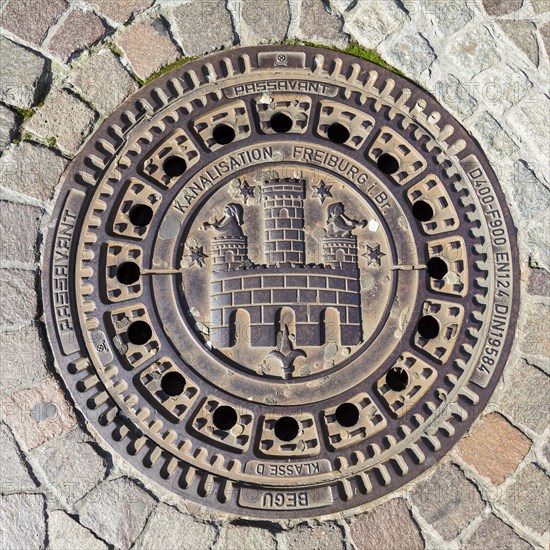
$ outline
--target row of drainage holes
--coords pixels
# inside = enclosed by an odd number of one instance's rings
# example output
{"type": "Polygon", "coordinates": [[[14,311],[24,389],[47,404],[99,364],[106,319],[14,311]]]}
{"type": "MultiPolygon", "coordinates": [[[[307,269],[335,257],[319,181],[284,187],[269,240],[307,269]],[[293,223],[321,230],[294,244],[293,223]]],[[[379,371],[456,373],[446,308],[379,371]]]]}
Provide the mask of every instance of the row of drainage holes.
{"type": "MultiPolygon", "coordinates": [[[[216,408],[212,417],[212,422],[217,429],[224,431],[229,431],[238,423],[238,416],[236,410],[230,406],[223,405],[216,408]]],[[[284,416],[276,420],[274,427],[274,432],[277,438],[283,441],[291,441],[296,438],[299,432],[299,423],[294,417],[284,416]]],[[[174,370],[161,377],[161,390],[172,398],[182,394],[185,388],[185,380],[183,376],[174,370]]],[[[336,408],[335,415],[336,421],[343,427],[353,427],[358,423],[360,414],[357,406],[352,403],[343,403],[336,408]]],[[[386,383],[393,391],[402,391],[409,385],[409,376],[406,370],[400,367],[394,367],[386,374],[386,383]]]]}
{"type": "MultiPolygon", "coordinates": [[[[283,134],[287,133],[292,129],[294,122],[290,116],[280,112],[275,114],[271,117],[269,125],[274,132],[283,134]]],[[[215,142],[220,145],[226,145],[232,143],[236,137],[236,133],[233,127],[226,124],[219,124],[213,131],[212,137],[215,142]]],[[[183,158],[176,156],[171,156],[164,163],[163,168],[165,172],[170,178],[181,176],[187,168],[187,163],[183,158]]],[[[327,129],[327,136],[330,141],[337,144],[342,144],[348,141],[351,136],[350,130],[340,123],[334,123],[327,129]]],[[[380,156],[377,161],[378,167],[384,174],[391,175],[398,171],[399,167],[399,162],[393,155],[385,153],[380,156]]]]}
{"type": "MultiPolygon", "coordinates": [[[[124,262],[117,267],[116,277],[119,282],[125,285],[131,285],[136,283],[140,279],[141,273],[139,266],[134,262],[124,262]]],[[[447,263],[442,259],[438,257],[434,257],[427,261],[427,270],[429,277],[438,280],[443,279],[449,270],[447,263]]]]}

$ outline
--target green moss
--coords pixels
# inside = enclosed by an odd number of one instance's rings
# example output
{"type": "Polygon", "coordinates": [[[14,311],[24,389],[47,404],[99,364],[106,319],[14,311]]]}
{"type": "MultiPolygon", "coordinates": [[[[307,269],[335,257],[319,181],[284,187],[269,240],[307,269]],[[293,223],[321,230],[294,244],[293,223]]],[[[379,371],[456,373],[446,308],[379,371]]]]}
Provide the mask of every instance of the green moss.
{"type": "Polygon", "coordinates": [[[343,49],[332,46],[327,46],[306,41],[294,39],[295,40],[288,40],[283,42],[283,44],[290,45],[302,45],[312,47],[327,49],[344,53],[367,60],[401,76],[405,76],[398,70],[384,61],[376,51],[371,49],[366,49],[353,40],[350,43],[347,47],[343,49]]]}
{"type": "Polygon", "coordinates": [[[53,148],[56,146],[57,142],[56,138],[54,137],[49,137],[51,138],[47,138],[46,142],[49,147],[53,148]]]}
{"type": "Polygon", "coordinates": [[[161,76],[197,58],[195,57],[183,57],[175,62],[165,67],[152,75],[146,80],[139,83],[142,85],[146,85],[150,83],[161,76]]]}
{"type": "Polygon", "coordinates": [[[21,108],[17,107],[13,107],[14,109],[17,113],[23,120],[24,121],[28,119],[34,115],[36,109],[21,108]]]}

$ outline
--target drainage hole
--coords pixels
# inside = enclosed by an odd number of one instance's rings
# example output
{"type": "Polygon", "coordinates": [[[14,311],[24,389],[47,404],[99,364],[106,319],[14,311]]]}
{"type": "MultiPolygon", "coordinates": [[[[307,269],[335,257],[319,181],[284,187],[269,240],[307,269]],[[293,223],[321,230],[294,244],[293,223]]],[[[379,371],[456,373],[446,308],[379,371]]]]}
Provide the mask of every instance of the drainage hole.
{"type": "Polygon", "coordinates": [[[400,367],[393,367],[386,373],[386,382],[390,389],[397,392],[403,391],[407,387],[409,383],[409,374],[404,368],[400,367]]]}
{"type": "Polygon", "coordinates": [[[139,279],[141,274],[139,266],[133,262],[124,262],[118,267],[117,271],[116,276],[119,282],[126,285],[130,285],[136,283],[139,279]]]}
{"type": "Polygon", "coordinates": [[[430,204],[422,200],[419,200],[413,204],[412,211],[415,218],[421,222],[426,222],[432,219],[434,215],[434,211],[430,204]]]}
{"type": "Polygon", "coordinates": [[[338,144],[342,144],[349,140],[350,136],[350,131],[343,125],[339,123],[334,123],[328,128],[327,135],[330,141],[338,144]]]}
{"type": "Polygon", "coordinates": [[[346,427],[350,427],[356,425],[359,419],[359,411],[356,405],[349,403],[343,403],[337,407],[335,414],[337,422],[342,426],[346,427]]]}
{"type": "Polygon", "coordinates": [[[129,218],[131,222],[134,226],[141,227],[146,227],[151,221],[153,217],[153,210],[150,206],[143,204],[137,204],[131,208],[129,214],[129,218]]]}
{"type": "Polygon", "coordinates": [[[286,416],[278,419],[275,424],[274,429],[276,437],[283,441],[290,441],[294,439],[298,435],[299,429],[299,424],[295,419],[291,417],[286,416]]]}
{"type": "Polygon", "coordinates": [[[185,160],[178,156],[172,156],[167,158],[163,165],[163,168],[167,176],[171,178],[180,176],[184,173],[187,168],[187,164],[185,160]]]}
{"type": "Polygon", "coordinates": [[[448,272],[448,267],[446,262],[442,259],[438,257],[433,257],[428,260],[427,265],[428,273],[430,277],[439,280],[443,279],[448,272]]]}
{"type": "Polygon", "coordinates": [[[226,145],[234,141],[236,134],[234,128],[230,126],[225,124],[221,124],[216,127],[213,132],[213,138],[215,142],[221,145],[226,145]]]}
{"type": "Polygon", "coordinates": [[[182,394],[185,388],[185,379],[179,372],[175,371],[171,371],[162,376],[161,383],[161,389],[168,395],[172,397],[178,396],[182,394]]]}
{"type": "Polygon", "coordinates": [[[147,322],[143,321],[137,321],[130,324],[127,331],[128,338],[131,343],[135,345],[143,345],[150,341],[152,337],[152,330],[150,326],[147,322]]]}
{"type": "Polygon", "coordinates": [[[236,410],[232,407],[228,406],[220,406],[214,411],[213,418],[213,422],[216,428],[221,430],[228,431],[236,425],[238,419],[236,410]]]}
{"type": "Polygon", "coordinates": [[[421,336],[427,339],[432,339],[438,336],[440,328],[437,319],[432,316],[428,315],[421,318],[418,323],[418,331],[421,336]]]}
{"type": "Polygon", "coordinates": [[[271,117],[270,121],[270,125],[273,130],[278,133],[286,133],[290,131],[293,125],[293,120],[287,115],[283,113],[276,113],[271,117]]]}
{"type": "Polygon", "coordinates": [[[385,153],[378,158],[377,163],[380,170],[385,174],[389,175],[393,174],[397,172],[399,168],[399,163],[397,159],[393,155],[385,153]]]}

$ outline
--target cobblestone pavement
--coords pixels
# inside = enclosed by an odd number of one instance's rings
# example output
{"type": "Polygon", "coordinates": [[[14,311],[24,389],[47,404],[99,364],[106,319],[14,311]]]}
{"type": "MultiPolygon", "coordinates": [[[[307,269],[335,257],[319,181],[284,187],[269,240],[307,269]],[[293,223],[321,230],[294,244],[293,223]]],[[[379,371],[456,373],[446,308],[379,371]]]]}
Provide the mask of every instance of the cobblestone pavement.
{"type": "Polygon", "coordinates": [[[1,420],[0,427],[0,549],[208,548],[221,549],[379,549],[446,548],[499,549],[550,548],[550,443],[550,375],[548,327],[550,323],[550,265],[548,215],[550,201],[548,76],[550,43],[550,0],[226,0],[0,0],[0,300],[1,348],[0,381],[1,420]],[[91,434],[62,387],[45,340],[38,286],[41,246],[61,173],[101,122],[123,100],[169,64],[221,48],[295,39],[344,48],[355,40],[431,92],[478,140],[499,176],[519,232],[522,292],[518,336],[504,375],[487,409],[460,444],[427,476],[368,511],[325,521],[282,526],[241,521],[222,521],[161,492],[124,463],[111,456],[91,434]]]}

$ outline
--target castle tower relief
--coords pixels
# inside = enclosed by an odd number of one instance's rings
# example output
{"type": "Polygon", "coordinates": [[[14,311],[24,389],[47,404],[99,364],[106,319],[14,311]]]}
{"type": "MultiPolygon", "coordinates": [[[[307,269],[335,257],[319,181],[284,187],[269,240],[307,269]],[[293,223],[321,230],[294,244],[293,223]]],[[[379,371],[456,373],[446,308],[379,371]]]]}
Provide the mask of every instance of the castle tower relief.
{"type": "Polygon", "coordinates": [[[274,179],[264,182],[263,189],[264,226],[266,262],[268,265],[289,264],[295,266],[305,264],[304,202],[305,196],[305,180],[291,179],[274,179]]]}

